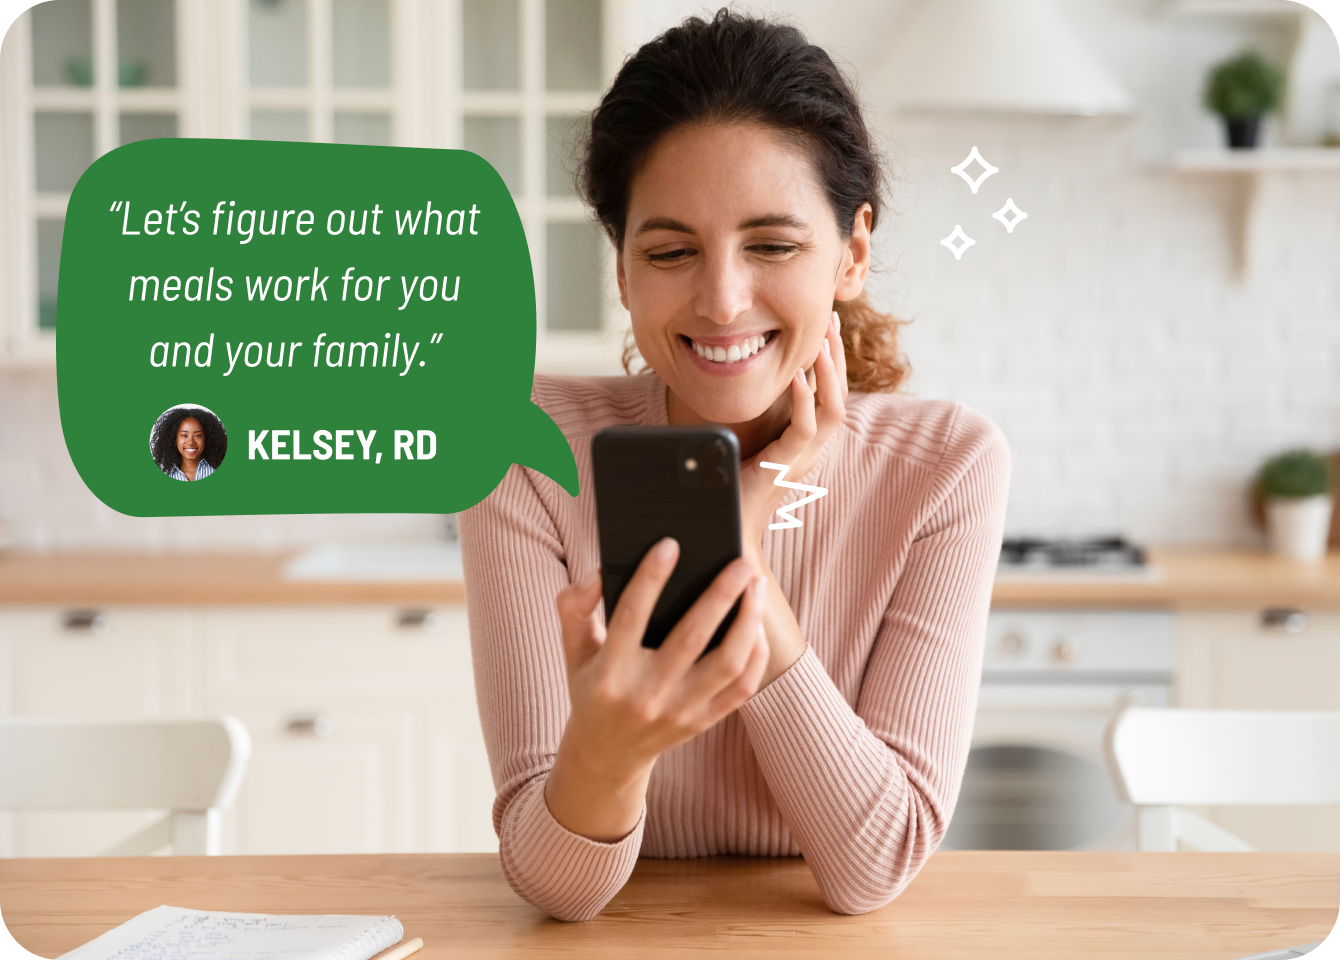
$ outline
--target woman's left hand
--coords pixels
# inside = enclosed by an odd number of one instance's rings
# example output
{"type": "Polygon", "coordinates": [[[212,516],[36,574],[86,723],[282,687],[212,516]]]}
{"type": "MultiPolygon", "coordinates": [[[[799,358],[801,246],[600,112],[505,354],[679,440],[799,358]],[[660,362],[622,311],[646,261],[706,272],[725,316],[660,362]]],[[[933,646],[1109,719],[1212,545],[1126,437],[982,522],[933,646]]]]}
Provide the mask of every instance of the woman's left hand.
{"type": "Polygon", "coordinates": [[[790,467],[784,478],[798,483],[814,466],[824,445],[844,419],[847,388],[845,357],[835,311],[821,347],[813,363],[813,386],[809,383],[803,370],[798,370],[790,382],[792,405],[791,421],[781,436],[755,456],[741,464],[740,484],[743,533],[746,556],[760,548],[763,533],[773,519],[776,510],[791,490],[774,484],[779,472],[759,466],[764,462],[786,464],[790,467]]]}
{"type": "Polygon", "coordinates": [[[774,485],[779,472],[759,466],[764,462],[789,465],[785,479],[798,483],[814,466],[824,445],[844,419],[847,388],[845,357],[837,315],[834,311],[821,348],[813,364],[813,388],[800,369],[791,380],[792,418],[784,433],[755,456],[741,464],[740,486],[744,556],[767,581],[767,601],[764,616],[764,627],[771,653],[760,685],[766,686],[792,666],[803,653],[806,643],[787,600],[761,553],[762,536],[790,489],[774,485]]]}

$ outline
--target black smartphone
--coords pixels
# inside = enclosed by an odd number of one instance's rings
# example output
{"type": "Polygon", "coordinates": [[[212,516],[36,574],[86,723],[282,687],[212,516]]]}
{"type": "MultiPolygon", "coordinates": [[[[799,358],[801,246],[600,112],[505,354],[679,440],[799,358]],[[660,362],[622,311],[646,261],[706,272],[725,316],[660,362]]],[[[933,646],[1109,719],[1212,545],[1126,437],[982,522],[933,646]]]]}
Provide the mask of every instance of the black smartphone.
{"type": "MultiPolygon", "coordinates": [[[[658,648],[670,631],[717,576],[731,562],[742,555],[739,486],[739,445],[733,432],[724,428],[692,427],[612,427],[600,431],[593,440],[592,451],[604,605],[607,623],[626,585],[649,549],[666,536],[679,542],[680,552],[675,570],[659,596],[643,639],[644,647],[658,648]]],[[[720,643],[739,610],[738,600],[711,638],[708,651],[720,643]]]]}

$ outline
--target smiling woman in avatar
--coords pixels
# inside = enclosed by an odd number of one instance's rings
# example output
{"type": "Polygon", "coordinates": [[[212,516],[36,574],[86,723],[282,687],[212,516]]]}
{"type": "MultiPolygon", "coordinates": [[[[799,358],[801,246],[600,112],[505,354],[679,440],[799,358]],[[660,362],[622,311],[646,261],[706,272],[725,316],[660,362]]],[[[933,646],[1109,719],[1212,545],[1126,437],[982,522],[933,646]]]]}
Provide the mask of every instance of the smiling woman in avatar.
{"type": "Polygon", "coordinates": [[[184,481],[198,481],[210,476],[221,464],[226,454],[227,440],[225,431],[219,418],[207,409],[192,405],[184,405],[171,408],[158,419],[151,432],[151,452],[158,467],[171,478],[184,481]]]}
{"type": "Polygon", "coordinates": [[[851,87],[828,55],[793,28],[722,11],[709,22],[691,17],[629,57],[591,118],[580,185],[614,247],[619,290],[646,374],[607,378],[535,377],[534,398],[564,430],[578,463],[581,492],[575,499],[532,470],[514,466],[493,494],[461,517],[475,679],[497,794],[493,815],[504,873],[518,894],[560,919],[596,915],[624,885],[638,857],[804,856],[829,907],[844,914],[869,911],[896,896],[937,848],[954,809],[969,747],[992,578],[1000,544],[1009,472],[1008,446],[994,424],[960,404],[897,395],[907,371],[898,351],[896,322],[872,309],[863,294],[881,202],[881,166],[851,87]],[[602,614],[590,449],[594,433],[614,424],[727,425],[740,439],[744,557],[725,570],[658,650],[639,645],[649,612],[676,563],[678,544],[667,540],[650,550],[607,624],[602,614]],[[787,495],[761,461],[790,464],[788,478],[828,488],[828,497],[806,508],[802,529],[769,531],[771,516],[787,495]],[[741,610],[721,647],[698,659],[717,624],[741,596],[741,610]]]}

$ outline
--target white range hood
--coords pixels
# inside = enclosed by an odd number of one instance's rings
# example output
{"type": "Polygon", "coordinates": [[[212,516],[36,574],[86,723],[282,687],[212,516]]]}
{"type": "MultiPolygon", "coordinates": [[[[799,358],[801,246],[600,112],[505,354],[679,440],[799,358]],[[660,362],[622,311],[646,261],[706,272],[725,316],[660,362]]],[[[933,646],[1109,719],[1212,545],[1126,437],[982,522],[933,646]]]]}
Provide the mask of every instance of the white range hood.
{"type": "Polygon", "coordinates": [[[1050,0],[922,0],[901,20],[882,66],[876,73],[876,95],[900,110],[962,111],[967,110],[1077,115],[1122,114],[1130,112],[1134,99],[1083,43],[1050,0]]]}

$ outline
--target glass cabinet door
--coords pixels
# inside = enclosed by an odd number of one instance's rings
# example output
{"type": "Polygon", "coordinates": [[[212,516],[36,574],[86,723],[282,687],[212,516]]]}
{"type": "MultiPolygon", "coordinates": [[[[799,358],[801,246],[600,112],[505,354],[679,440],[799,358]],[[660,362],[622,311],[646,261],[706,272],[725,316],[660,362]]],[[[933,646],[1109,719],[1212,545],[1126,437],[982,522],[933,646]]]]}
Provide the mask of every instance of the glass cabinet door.
{"type": "Polygon", "coordinates": [[[603,29],[601,0],[462,0],[462,32],[463,145],[492,163],[515,196],[526,228],[536,272],[541,355],[546,334],[598,333],[602,330],[608,254],[602,232],[593,226],[576,193],[583,120],[597,102],[603,83],[603,29]]]}
{"type": "Polygon", "coordinates": [[[53,330],[57,322],[57,282],[65,206],[75,183],[96,157],[120,145],[143,139],[178,136],[179,128],[177,25],[176,0],[49,0],[34,7],[30,12],[31,52],[33,181],[30,185],[37,272],[35,315],[38,331],[53,330]]]}
{"type": "Polygon", "coordinates": [[[47,0],[25,14],[18,27],[24,44],[23,67],[3,82],[19,84],[4,135],[26,153],[27,181],[7,237],[25,254],[0,271],[0,286],[11,289],[12,323],[33,355],[53,359],[61,237],[69,193],[87,166],[109,150],[146,139],[185,135],[388,145],[463,146],[485,157],[499,171],[521,211],[535,267],[541,354],[549,331],[565,343],[587,343],[604,328],[610,270],[608,244],[581,205],[575,184],[583,117],[595,106],[607,74],[602,0],[243,0],[47,0]]]}
{"type": "Polygon", "coordinates": [[[389,0],[248,0],[250,131],[251,138],[388,145],[395,143],[395,112],[391,6],[389,0]]]}

